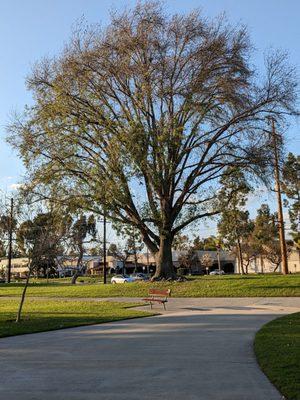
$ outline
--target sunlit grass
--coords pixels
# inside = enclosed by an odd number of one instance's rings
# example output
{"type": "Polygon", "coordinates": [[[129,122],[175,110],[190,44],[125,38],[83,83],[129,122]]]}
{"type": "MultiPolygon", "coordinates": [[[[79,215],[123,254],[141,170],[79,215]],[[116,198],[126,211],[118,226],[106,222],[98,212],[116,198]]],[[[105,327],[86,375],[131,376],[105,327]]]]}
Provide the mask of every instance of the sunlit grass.
{"type": "Polygon", "coordinates": [[[15,299],[0,299],[0,337],[53,330],[77,326],[116,321],[131,318],[142,317],[151,315],[150,313],[137,310],[131,307],[138,304],[134,303],[81,301],[77,300],[73,301],[41,300],[27,299],[24,305],[24,309],[21,322],[17,324],[15,321],[19,301],[15,299]]]}
{"type": "MultiPolygon", "coordinates": [[[[141,282],[112,285],[110,284],[104,285],[98,282],[95,283],[85,278],[81,278],[82,282],[79,281],[76,285],[71,285],[70,280],[55,280],[47,282],[41,280],[31,283],[28,289],[28,296],[57,297],[71,297],[86,298],[93,297],[97,298],[110,297],[141,297],[146,296],[150,287],[171,288],[173,297],[283,297],[300,296],[300,275],[251,275],[245,276],[229,275],[227,276],[213,276],[191,277],[185,282],[141,282]]],[[[0,296],[19,296],[24,283],[0,284],[0,296]]]]}
{"type": "Polygon", "coordinates": [[[300,400],[300,313],[296,313],[279,318],[265,325],[257,334],[255,340],[255,352],[259,363],[262,369],[271,381],[288,400],[300,400]]]}

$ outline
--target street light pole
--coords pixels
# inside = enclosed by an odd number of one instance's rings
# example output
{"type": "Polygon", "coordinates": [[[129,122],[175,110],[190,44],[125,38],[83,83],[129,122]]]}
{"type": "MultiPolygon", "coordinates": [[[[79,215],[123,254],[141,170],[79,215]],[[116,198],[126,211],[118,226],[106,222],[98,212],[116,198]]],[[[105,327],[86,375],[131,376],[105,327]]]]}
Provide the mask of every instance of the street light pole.
{"type": "Polygon", "coordinates": [[[106,211],[104,208],[103,221],[103,263],[104,261],[103,272],[104,276],[103,279],[103,283],[105,284],[107,283],[106,274],[107,276],[106,259],[106,211]]]}

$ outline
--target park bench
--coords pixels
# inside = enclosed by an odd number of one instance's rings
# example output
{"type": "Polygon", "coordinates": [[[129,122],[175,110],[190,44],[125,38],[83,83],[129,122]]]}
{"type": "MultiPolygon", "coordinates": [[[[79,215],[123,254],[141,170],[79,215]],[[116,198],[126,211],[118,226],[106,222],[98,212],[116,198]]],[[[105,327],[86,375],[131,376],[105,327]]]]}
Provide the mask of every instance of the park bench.
{"type": "Polygon", "coordinates": [[[152,310],[152,303],[156,303],[155,302],[162,304],[165,310],[166,310],[165,304],[168,302],[168,296],[169,298],[171,294],[171,290],[169,289],[151,289],[150,287],[149,292],[149,296],[147,297],[142,300],[150,303],[150,307],[152,310]]]}

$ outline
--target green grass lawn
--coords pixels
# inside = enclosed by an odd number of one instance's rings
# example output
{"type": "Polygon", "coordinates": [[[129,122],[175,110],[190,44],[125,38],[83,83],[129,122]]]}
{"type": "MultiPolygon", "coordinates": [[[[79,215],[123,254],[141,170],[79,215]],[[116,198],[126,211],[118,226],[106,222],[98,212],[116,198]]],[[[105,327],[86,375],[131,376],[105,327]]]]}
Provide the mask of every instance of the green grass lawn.
{"type": "Polygon", "coordinates": [[[267,324],[256,334],[255,343],[255,352],[259,363],[262,369],[271,381],[288,400],[300,400],[300,313],[296,313],[276,319],[267,324]]]}
{"type": "MultiPolygon", "coordinates": [[[[110,284],[104,285],[98,282],[92,283],[87,279],[81,278],[84,282],[80,282],[75,285],[70,285],[70,279],[61,281],[55,280],[48,283],[40,280],[31,283],[28,289],[28,296],[63,297],[76,297],[81,298],[96,297],[141,297],[146,296],[150,287],[167,288],[171,288],[173,297],[273,297],[283,297],[300,296],[300,275],[273,275],[255,275],[241,276],[237,275],[219,276],[206,276],[189,278],[187,282],[160,282],[156,283],[148,282],[140,282],[114,285],[110,284]]],[[[23,287],[23,283],[14,283],[10,284],[0,284],[0,296],[19,296],[23,287]]]]}
{"type": "Polygon", "coordinates": [[[132,308],[135,303],[106,302],[70,301],[46,300],[41,300],[27,299],[24,304],[22,320],[19,324],[15,323],[15,320],[19,301],[15,299],[0,299],[0,337],[54,330],[70,327],[108,322],[153,315],[147,312],[140,311],[132,308]]]}

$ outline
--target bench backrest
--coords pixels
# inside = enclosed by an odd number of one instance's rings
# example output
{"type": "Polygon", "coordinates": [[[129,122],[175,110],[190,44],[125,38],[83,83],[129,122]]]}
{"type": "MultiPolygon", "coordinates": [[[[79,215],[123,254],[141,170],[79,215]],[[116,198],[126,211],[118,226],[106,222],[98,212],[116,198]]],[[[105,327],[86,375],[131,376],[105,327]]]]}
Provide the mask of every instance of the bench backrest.
{"type": "Polygon", "coordinates": [[[149,295],[160,297],[169,297],[171,293],[171,290],[169,289],[156,289],[150,288],[149,291],[149,295]]]}

